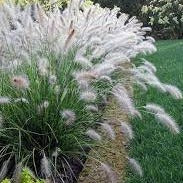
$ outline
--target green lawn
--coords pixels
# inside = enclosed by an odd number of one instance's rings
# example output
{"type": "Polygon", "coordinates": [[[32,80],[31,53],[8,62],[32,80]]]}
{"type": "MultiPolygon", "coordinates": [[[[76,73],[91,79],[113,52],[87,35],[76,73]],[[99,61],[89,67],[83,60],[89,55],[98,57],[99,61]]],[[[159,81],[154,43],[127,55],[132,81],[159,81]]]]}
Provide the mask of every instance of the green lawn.
{"type": "MultiPolygon", "coordinates": [[[[168,113],[175,118],[177,122],[182,130],[180,135],[173,135],[163,126],[155,121],[153,117],[147,113],[143,113],[143,120],[136,119],[132,121],[133,128],[135,133],[135,138],[131,144],[130,153],[129,151],[130,156],[138,160],[143,168],[144,172],[144,177],[140,178],[129,171],[129,174],[126,182],[129,183],[183,183],[183,100],[179,100],[177,101],[173,99],[169,95],[160,93],[156,90],[151,88],[147,93],[139,93],[138,90],[135,93],[135,97],[136,105],[139,106],[145,105],[145,103],[156,103],[163,106],[168,113]]],[[[172,84],[178,86],[183,92],[183,40],[178,41],[163,41],[157,42],[158,51],[154,54],[145,58],[152,62],[157,68],[157,74],[162,82],[172,84]]]]}

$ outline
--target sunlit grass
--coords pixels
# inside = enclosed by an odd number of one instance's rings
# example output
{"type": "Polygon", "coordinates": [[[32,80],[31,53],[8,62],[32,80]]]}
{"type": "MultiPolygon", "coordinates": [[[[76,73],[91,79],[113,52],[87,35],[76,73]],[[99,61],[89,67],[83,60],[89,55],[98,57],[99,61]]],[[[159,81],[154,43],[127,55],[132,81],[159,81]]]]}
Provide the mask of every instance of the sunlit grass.
{"type": "MultiPolygon", "coordinates": [[[[183,171],[182,173],[183,165],[182,161],[183,155],[183,132],[179,135],[173,135],[165,128],[156,122],[152,116],[143,112],[143,120],[138,119],[132,120],[133,127],[136,134],[134,140],[131,145],[130,154],[133,157],[139,160],[144,170],[144,177],[140,178],[130,173],[127,179],[127,183],[142,183],[140,182],[149,183],[178,183],[182,182],[183,178],[183,171]]],[[[183,40],[177,41],[163,41],[157,42],[158,51],[154,54],[145,58],[153,63],[157,68],[157,75],[159,76],[160,80],[177,86],[183,91],[183,40]]],[[[140,93],[137,88],[135,92],[135,97],[136,105],[139,106],[145,105],[147,103],[156,103],[164,107],[168,113],[175,118],[181,129],[183,128],[183,100],[176,101],[169,96],[165,94],[161,93],[154,89],[149,90],[147,93],[140,93]]]]}

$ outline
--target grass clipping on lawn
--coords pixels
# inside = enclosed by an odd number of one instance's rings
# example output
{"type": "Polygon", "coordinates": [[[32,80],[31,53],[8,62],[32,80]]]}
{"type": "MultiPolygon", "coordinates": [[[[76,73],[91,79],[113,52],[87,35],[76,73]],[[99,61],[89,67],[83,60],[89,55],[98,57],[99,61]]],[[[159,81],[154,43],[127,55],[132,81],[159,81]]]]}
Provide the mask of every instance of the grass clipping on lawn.
{"type": "MultiPolygon", "coordinates": [[[[118,182],[121,182],[123,178],[125,173],[126,159],[126,151],[123,143],[124,139],[121,133],[119,120],[125,121],[128,119],[126,114],[122,111],[121,110],[116,103],[115,100],[111,100],[110,104],[107,106],[105,111],[104,116],[106,119],[111,125],[115,131],[116,133],[116,138],[113,140],[109,141],[108,139],[103,141],[102,147],[98,147],[92,150],[89,154],[89,156],[94,157],[99,154],[99,160],[108,164],[112,169],[116,175],[118,182]]],[[[86,162],[83,170],[81,174],[80,175],[78,182],[81,183],[108,183],[109,181],[107,175],[101,168],[101,164],[93,159],[89,158],[86,162]]]]}
{"type": "MultiPolygon", "coordinates": [[[[122,133],[121,134],[120,124],[121,126],[120,121],[127,122],[129,121],[128,116],[119,106],[114,98],[112,98],[109,102],[104,111],[103,118],[105,120],[111,125],[114,130],[116,134],[116,136],[114,140],[110,140],[106,139],[107,140],[102,141],[102,146],[98,146],[90,151],[89,156],[90,157],[94,157],[99,156],[98,160],[109,165],[113,172],[117,182],[121,183],[124,179],[125,175],[125,170],[127,163],[127,152],[124,145],[126,140],[122,133]]],[[[82,171],[78,180],[78,183],[108,183],[109,181],[109,173],[107,176],[107,174],[101,167],[101,163],[98,162],[92,158],[88,158],[85,163],[85,165],[83,171],[82,171]]],[[[129,86],[127,86],[129,92],[132,96],[132,88],[129,86]]]]}

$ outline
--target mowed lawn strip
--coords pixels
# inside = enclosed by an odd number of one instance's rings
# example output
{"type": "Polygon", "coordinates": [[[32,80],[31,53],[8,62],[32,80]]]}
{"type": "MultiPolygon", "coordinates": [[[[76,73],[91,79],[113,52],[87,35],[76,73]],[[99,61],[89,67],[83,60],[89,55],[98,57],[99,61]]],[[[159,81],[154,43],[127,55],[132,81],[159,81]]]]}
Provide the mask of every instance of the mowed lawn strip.
{"type": "MultiPolygon", "coordinates": [[[[160,92],[155,89],[152,89],[147,92],[142,93],[136,88],[134,94],[136,105],[139,107],[144,105],[147,103],[156,103],[164,107],[164,108],[176,121],[179,125],[181,129],[181,135],[174,135],[170,133],[167,129],[156,121],[153,116],[144,112],[142,108],[138,108],[143,114],[143,120],[137,119],[132,120],[132,124],[135,134],[135,138],[130,146],[129,155],[139,161],[144,171],[144,176],[141,178],[133,174],[129,169],[129,174],[126,181],[128,183],[183,183],[183,100],[174,100],[170,95],[166,94],[160,92]]],[[[157,68],[157,75],[163,83],[171,84],[176,86],[183,91],[183,40],[179,40],[175,41],[161,41],[157,42],[158,51],[154,54],[145,58],[152,62],[157,68]]]]}

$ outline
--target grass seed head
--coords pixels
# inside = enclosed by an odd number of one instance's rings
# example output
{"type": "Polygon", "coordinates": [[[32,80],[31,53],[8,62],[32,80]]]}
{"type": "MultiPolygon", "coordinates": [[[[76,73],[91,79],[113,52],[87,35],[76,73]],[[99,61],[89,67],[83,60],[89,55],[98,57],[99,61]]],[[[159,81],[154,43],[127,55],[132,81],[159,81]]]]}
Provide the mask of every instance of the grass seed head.
{"type": "Polygon", "coordinates": [[[71,111],[73,110],[65,109],[67,110],[63,110],[61,113],[62,117],[66,120],[65,123],[67,125],[72,125],[76,120],[76,116],[75,112],[71,111]]]}
{"type": "Polygon", "coordinates": [[[19,89],[28,89],[29,87],[29,81],[27,77],[23,76],[13,76],[11,79],[12,85],[19,89]]]}
{"type": "Polygon", "coordinates": [[[112,125],[110,125],[106,123],[102,123],[101,126],[101,127],[112,140],[114,140],[116,135],[115,136],[115,132],[111,126],[112,125]]]}
{"type": "Polygon", "coordinates": [[[179,127],[176,123],[175,121],[169,114],[165,113],[158,113],[156,114],[155,115],[155,116],[157,120],[168,128],[169,128],[172,133],[176,134],[180,133],[180,131],[179,127]]]}
{"type": "Polygon", "coordinates": [[[104,171],[104,172],[106,175],[108,179],[109,183],[117,183],[118,181],[117,180],[117,176],[115,172],[114,172],[110,166],[104,163],[101,163],[101,170],[104,171]]]}
{"type": "Polygon", "coordinates": [[[0,97],[0,104],[10,104],[11,103],[11,99],[8,97],[0,97]]]}
{"type": "Polygon", "coordinates": [[[86,135],[92,139],[97,141],[101,141],[102,138],[101,137],[95,130],[91,129],[89,129],[86,133],[86,135]]]}
{"type": "Polygon", "coordinates": [[[145,108],[147,110],[156,114],[159,113],[164,113],[165,111],[162,107],[156,104],[150,103],[146,105],[145,108]]]}
{"type": "Polygon", "coordinates": [[[48,159],[44,153],[42,160],[41,158],[41,171],[42,175],[46,178],[50,178],[52,174],[51,172],[51,168],[50,163],[48,159]]]}
{"type": "Polygon", "coordinates": [[[130,166],[135,173],[141,177],[143,176],[143,171],[138,161],[132,158],[128,158],[128,161],[130,166]]]}
{"type": "Polygon", "coordinates": [[[97,98],[96,93],[92,91],[89,90],[87,91],[82,92],[80,96],[81,100],[82,100],[88,103],[93,102],[95,102],[97,98]]]}
{"type": "Polygon", "coordinates": [[[134,136],[134,134],[131,126],[125,122],[121,122],[121,131],[123,134],[128,140],[132,140],[134,136]]]}
{"type": "Polygon", "coordinates": [[[164,84],[164,86],[167,92],[171,94],[173,98],[178,99],[182,99],[183,97],[182,92],[179,90],[181,89],[179,89],[175,86],[167,84],[164,84]]]}

